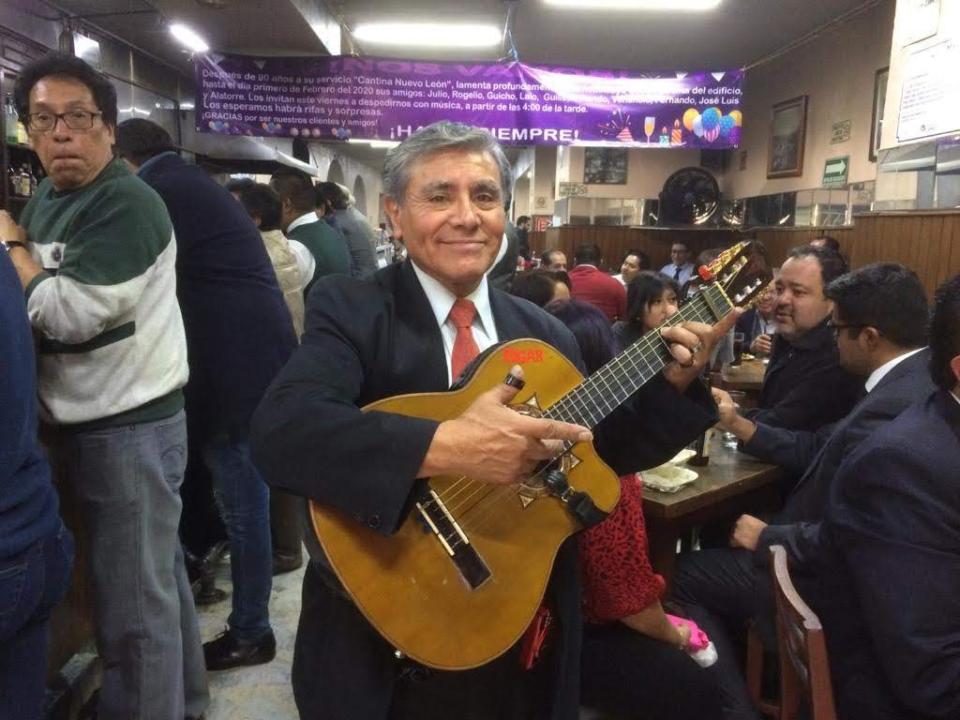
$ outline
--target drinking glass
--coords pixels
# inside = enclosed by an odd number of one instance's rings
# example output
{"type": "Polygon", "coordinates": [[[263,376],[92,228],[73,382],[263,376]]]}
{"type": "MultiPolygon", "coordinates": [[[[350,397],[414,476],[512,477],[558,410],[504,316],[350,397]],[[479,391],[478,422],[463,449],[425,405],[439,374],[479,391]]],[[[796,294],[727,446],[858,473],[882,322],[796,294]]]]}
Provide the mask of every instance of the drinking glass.
{"type": "MultiPolygon", "coordinates": [[[[738,439],[733,433],[725,431],[722,434],[722,442],[723,446],[729,449],[736,450],[738,447],[738,439]]],[[[728,392],[735,406],[739,408],[746,395],[744,391],[730,390],[728,392]]]]}
{"type": "Polygon", "coordinates": [[[731,363],[732,366],[739,366],[741,363],[743,347],[745,339],[745,334],[741,332],[735,332],[733,340],[733,349],[734,357],[731,363]]]}

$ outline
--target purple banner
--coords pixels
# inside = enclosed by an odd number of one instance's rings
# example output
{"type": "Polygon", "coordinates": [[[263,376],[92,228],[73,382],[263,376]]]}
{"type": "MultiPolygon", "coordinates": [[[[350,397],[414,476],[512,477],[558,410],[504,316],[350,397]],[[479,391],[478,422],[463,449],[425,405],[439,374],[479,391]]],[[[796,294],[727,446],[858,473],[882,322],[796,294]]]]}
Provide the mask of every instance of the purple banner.
{"type": "Polygon", "coordinates": [[[504,145],[610,145],[640,147],[732,148],[740,145],[743,71],[656,74],[495,63],[440,63],[364,57],[259,57],[210,53],[194,60],[197,83],[196,114],[198,131],[226,134],[295,137],[332,141],[354,139],[401,140],[418,128],[443,118],[489,129],[504,145]]]}

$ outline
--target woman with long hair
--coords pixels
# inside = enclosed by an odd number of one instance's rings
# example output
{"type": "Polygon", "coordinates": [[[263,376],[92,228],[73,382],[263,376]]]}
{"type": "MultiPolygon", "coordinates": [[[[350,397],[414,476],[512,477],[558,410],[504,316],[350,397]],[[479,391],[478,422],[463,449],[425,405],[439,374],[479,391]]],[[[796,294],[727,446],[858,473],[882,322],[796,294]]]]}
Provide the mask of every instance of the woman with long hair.
{"type": "MultiPolygon", "coordinates": [[[[583,581],[584,630],[581,657],[581,702],[585,706],[628,718],[634,717],[649,720],[719,720],[720,702],[712,671],[698,666],[687,653],[690,637],[688,628],[678,629],[669,621],[659,600],[665,589],[664,579],[651,569],[642,505],[642,482],[638,473],[621,476],[621,496],[618,505],[605,520],[579,535],[580,568],[583,581]]],[[[605,314],[590,304],[575,300],[553,301],[544,308],[570,328],[579,346],[588,373],[593,373],[614,357],[617,344],[605,314]]]]}
{"type": "Polygon", "coordinates": [[[679,304],[679,290],[675,281],[659,273],[644,271],[635,276],[627,286],[627,319],[614,324],[613,331],[620,348],[624,348],[636,341],[648,332],[658,327],[667,319],[677,312],[679,304]]]}

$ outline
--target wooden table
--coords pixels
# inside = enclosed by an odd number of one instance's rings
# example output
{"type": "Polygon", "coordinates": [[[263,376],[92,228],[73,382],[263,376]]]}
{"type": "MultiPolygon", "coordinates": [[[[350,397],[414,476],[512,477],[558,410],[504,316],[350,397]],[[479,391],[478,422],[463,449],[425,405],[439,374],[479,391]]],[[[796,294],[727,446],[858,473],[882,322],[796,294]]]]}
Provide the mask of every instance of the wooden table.
{"type": "Polygon", "coordinates": [[[756,514],[775,505],[779,500],[776,482],[782,475],[780,468],[759,461],[748,455],[723,446],[718,431],[711,445],[710,461],[707,466],[691,468],[700,475],[695,482],[674,493],[663,493],[644,487],[643,506],[649,542],[649,553],[654,570],[670,582],[675,564],[677,541],[695,527],[744,512],[756,514]]]}
{"type": "Polygon", "coordinates": [[[744,359],[740,365],[734,366],[728,363],[723,365],[721,373],[724,389],[759,393],[767,366],[763,359],[759,358],[744,359]]]}

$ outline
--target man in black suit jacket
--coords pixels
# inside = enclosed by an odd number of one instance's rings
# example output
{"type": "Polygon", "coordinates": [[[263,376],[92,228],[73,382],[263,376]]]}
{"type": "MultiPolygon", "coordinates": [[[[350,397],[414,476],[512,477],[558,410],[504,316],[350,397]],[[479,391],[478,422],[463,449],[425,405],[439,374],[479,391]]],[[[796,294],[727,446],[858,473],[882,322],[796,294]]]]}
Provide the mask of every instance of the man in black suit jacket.
{"type": "Polygon", "coordinates": [[[716,644],[720,657],[717,668],[730,718],[758,718],[750,701],[725,626],[740,623],[757,616],[768,620],[772,609],[768,577],[768,547],[772,544],[785,544],[795,564],[817,555],[818,525],[841,463],[874,430],[898,416],[907,406],[933,389],[926,369],[929,353],[922,349],[925,342],[926,292],[913,272],[897,264],[873,264],[833,280],[826,293],[834,303],[830,329],[836,336],[841,364],[851,372],[866,379],[866,395],[844,419],[815,433],[770,427],[739,416],[728,394],[715,389],[721,416],[720,428],[733,432],[743,443],[743,450],[802,476],[788,496],[784,509],[768,523],[747,514],[738,519],[731,538],[732,548],[706,550],[683,557],[678,566],[671,595],[703,626],[716,644]]]}
{"type": "Polygon", "coordinates": [[[960,275],[944,285],[938,293],[930,333],[931,358],[930,369],[937,388],[867,439],[842,465],[821,528],[823,549],[811,580],[801,572],[796,580],[800,591],[813,606],[824,625],[839,716],[842,720],[946,720],[960,717],[960,275]]]}
{"type": "MultiPolygon", "coordinates": [[[[454,303],[473,302],[477,315],[468,326],[479,350],[512,338],[533,337],[549,342],[582,367],[576,344],[566,327],[531,304],[490,288],[485,275],[499,251],[505,221],[503,203],[510,175],[509,163],[489,133],[453,123],[439,123],[420,130],[386,155],[384,171],[386,206],[393,228],[409,250],[408,262],[382,270],[366,281],[333,276],[320,280],[310,296],[304,341],[264,399],[254,418],[254,452],[270,483],[337,508],[377,531],[389,535],[403,523],[413,494],[430,475],[463,475],[488,484],[514,484],[557,451],[557,441],[584,441],[591,434],[581,426],[520,416],[504,406],[517,391],[505,383],[486,392],[461,416],[443,422],[359,409],[373,401],[393,395],[445,390],[451,385],[457,333],[447,315],[454,303]]],[[[361,720],[452,718],[575,718],[578,712],[579,586],[576,577],[575,541],[561,547],[548,592],[559,620],[545,658],[529,673],[520,669],[517,646],[493,662],[468,672],[434,672],[397,658],[338,585],[317,547],[306,574],[293,671],[294,691],[301,717],[361,720]]],[[[709,357],[709,349],[734,321],[733,313],[712,329],[694,322],[664,333],[677,360],[662,374],[596,427],[596,444],[602,457],[616,470],[629,470],[666,457],[710,423],[716,409],[691,375],[709,357]]]]}
{"type": "Polygon", "coordinates": [[[846,262],[829,250],[808,246],[792,249],[775,280],[776,296],[774,317],[777,327],[757,407],[745,413],[750,419],[767,425],[795,430],[814,431],[845,416],[854,405],[860,393],[860,379],[841,366],[832,332],[826,325],[833,305],[825,291],[829,283],[847,271],[846,262]]]}
{"type": "Polygon", "coordinates": [[[268,611],[273,563],[269,519],[269,490],[250,458],[249,421],[265,390],[297,345],[290,316],[260,234],[243,207],[199,167],[185,163],[174,150],[171,137],[162,127],[143,118],[121,122],[117,130],[117,152],[163,200],[171,217],[177,242],[177,293],[185,325],[190,377],[184,392],[192,452],[201,456],[212,477],[213,491],[231,546],[232,608],[226,633],[204,645],[206,668],[214,671],[273,660],[276,646],[268,611]]]}

